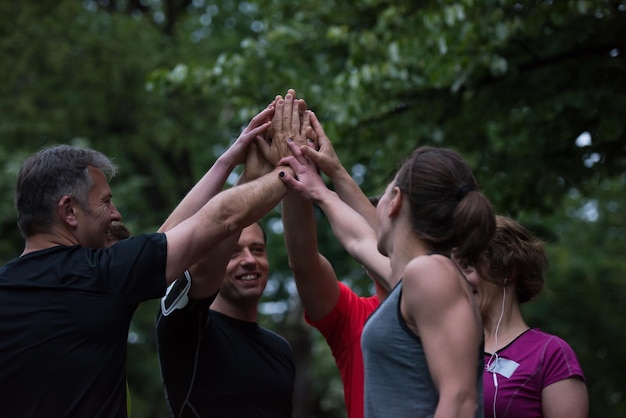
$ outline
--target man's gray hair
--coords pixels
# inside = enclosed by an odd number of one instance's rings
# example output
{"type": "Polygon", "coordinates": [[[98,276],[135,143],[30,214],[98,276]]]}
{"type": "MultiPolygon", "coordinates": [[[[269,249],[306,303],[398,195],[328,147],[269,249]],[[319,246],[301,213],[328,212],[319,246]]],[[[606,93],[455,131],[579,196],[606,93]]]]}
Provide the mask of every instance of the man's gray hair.
{"type": "Polygon", "coordinates": [[[53,215],[58,203],[63,196],[72,196],[83,209],[89,210],[87,199],[92,185],[92,181],[87,168],[92,166],[102,171],[109,180],[116,174],[117,168],[107,156],[95,150],[68,145],[59,145],[48,148],[42,149],[24,161],[17,178],[15,202],[18,214],[18,226],[24,238],[34,234],[49,231],[54,219],[53,215]]]}

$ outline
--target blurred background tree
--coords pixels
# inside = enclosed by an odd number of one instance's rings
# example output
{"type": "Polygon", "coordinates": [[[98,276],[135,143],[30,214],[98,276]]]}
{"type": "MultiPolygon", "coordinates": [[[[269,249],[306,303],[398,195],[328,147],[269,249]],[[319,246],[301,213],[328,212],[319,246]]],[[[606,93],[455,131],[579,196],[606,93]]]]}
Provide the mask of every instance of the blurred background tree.
{"type": "MultiPolygon", "coordinates": [[[[626,182],[626,0],[426,0],[420,1],[346,0],[259,1],[157,0],[61,0],[54,2],[0,1],[0,195],[0,262],[20,254],[23,242],[17,229],[13,199],[15,176],[24,157],[44,146],[63,142],[94,147],[113,157],[122,170],[112,184],[116,203],[133,233],[154,231],[184,195],[239,133],[248,120],[277,95],[293,87],[319,115],[343,162],[367,194],[379,194],[401,160],[420,144],[458,149],[473,166],[479,181],[499,213],[515,217],[547,239],[551,262],[546,293],[524,308],[530,323],[567,339],[577,352],[588,379],[592,417],[626,417],[624,346],[626,342],[626,231],[624,186],[626,182]]],[[[263,220],[268,229],[272,274],[261,308],[263,324],[285,335],[293,345],[298,361],[297,417],[344,417],[342,387],[331,355],[319,333],[305,324],[287,262],[278,207],[263,220]]],[[[133,417],[167,417],[153,339],[156,301],[140,306],[129,334],[128,376],[133,399],[133,417]]],[[[319,214],[320,246],[342,279],[364,294],[371,292],[368,278],[337,244],[324,217],[319,214]]]]}

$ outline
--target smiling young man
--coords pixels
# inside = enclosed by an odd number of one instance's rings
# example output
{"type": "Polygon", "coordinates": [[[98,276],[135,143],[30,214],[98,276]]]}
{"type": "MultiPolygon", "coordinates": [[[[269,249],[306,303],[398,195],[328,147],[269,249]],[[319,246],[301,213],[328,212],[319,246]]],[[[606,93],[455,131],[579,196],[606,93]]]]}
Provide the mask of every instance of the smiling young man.
{"type": "MultiPolygon", "coordinates": [[[[190,271],[194,281],[189,292],[190,303],[180,309],[170,309],[169,303],[164,305],[157,318],[158,349],[162,375],[170,411],[174,417],[291,417],[295,367],[290,346],[284,338],[258,325],[258,304],[267,283],[269,272],[264,230],[256,223],[243,229],[231,254],[217,295],[202,299],[196,299],[201,294],[193,290],[202,287],[202,276],[207,277],[207,271],[219,264],[214,253],[190,271]]],[[[173,287],[168,297],[176,292],[173,287]]]]}

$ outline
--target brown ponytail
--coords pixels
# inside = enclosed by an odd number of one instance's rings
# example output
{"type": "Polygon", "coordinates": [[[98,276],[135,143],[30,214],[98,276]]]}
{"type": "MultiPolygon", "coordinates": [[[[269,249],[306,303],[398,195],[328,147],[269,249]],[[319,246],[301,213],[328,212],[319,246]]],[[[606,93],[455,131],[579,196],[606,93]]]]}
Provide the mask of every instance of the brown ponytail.
{"type": "Polygon", "coordinates": [[[495,232],[495,212],[489,200],[479,191],[471,169],[458,153],[449,149],[424,146],[416,149],[404,162],[398,171],[395,180],[396,184],[409,200],[414,231],[431,246],[433,251],[450,255],[452,249],[470,262],[477,259],[495,232]]]}

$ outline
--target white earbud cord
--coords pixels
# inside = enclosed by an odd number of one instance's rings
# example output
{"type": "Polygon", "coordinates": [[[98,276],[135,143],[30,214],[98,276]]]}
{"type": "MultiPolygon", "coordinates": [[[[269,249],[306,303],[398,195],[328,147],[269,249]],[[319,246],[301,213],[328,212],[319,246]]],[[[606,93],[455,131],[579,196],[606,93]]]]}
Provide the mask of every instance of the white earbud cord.
{"type": "MultiPolygon", "coordinates": [[[[498,391],[498,384],[497,375],[496,371],[492,369],[492,363],[494,368],[496,367],[499,357],[497,352],[498,346],[498,334],[500,325],[503,318],[504,313],[506,293],[506,288],[503,284],[503,295],[501,308],[501,312],[496,326],[494,338],[494,347],[493,352],[490,357],[486,365],[486,370],[491,372],[493,377],[495,390],[494,394],[493,403],[493,417],[496,418],[496,402],[498,391]]],[[[506,279],[505,282],[506,285],[506,279]]]]}

